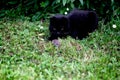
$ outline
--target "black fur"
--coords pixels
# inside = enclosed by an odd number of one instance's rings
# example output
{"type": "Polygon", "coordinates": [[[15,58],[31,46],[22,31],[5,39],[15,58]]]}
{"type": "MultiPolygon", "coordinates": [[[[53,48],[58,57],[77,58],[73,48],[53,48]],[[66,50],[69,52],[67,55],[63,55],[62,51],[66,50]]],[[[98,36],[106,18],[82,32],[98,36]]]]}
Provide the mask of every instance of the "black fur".
{"type": "Polygon", "coordinates": [[[68,35],[76,39],[82,39],[86,37],[87,35],[88,37],[88,34],[92,32],[96,29],[97,29],[98,23],[98,18],[95,12],[93,11],[89,11],[74,9],[74,10],[70,12],[67,16],[59,14],[56,15],[50,18],[50,26],[49,24],[50,35],[49,40],[57,39],[58,37],[63,38],[63,37],[67,37],[68,35]]]}
{"type": "Polygon", "coordinates": [[[69,23],[67,17],[63,15],[58,14],[50,18],[50,24],[49,29],[51,36],[50,35],[49,40],[57,39],[58,37],[62,38],[67,36],[68,34],[69,36],[69,29],[70,31],[68,24],[69,23]]]}

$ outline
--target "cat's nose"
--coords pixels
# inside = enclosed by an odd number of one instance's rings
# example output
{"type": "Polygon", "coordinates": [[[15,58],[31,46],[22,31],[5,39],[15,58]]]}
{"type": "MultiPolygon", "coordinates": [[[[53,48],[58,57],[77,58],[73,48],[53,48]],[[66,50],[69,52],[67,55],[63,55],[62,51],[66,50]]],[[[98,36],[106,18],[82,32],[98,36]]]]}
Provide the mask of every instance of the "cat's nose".
{"type": "Polygon", "coordinates": [[[60,32],[57,32],[57,34],[60,34],[60,32]]]}

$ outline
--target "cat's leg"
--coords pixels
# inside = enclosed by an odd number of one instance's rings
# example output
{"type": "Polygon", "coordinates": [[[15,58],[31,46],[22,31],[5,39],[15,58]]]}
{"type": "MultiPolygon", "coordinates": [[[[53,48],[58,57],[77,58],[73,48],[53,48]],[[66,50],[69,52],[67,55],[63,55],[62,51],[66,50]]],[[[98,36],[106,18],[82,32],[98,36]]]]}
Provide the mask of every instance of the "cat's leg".
{"type": "Polygon", "coordinates": [[[59,39],[58,38],[57,36],[52,34],[48,39],[48,40],[52,40],[51,41],[55,39],[59,39]]]}
{"type": "Polygon", "coordinates": [[[72,31],[70,35],[72,38],[77,39],[78,39],[78,32],[76,31],[72,31]]]}
{"type": "Polygon", "coordinates": [[[86,33],[79,33],[78,35],[78,39],[82,40],[82,39],[87,37],[88,35],[87,31],[86,33]]]}

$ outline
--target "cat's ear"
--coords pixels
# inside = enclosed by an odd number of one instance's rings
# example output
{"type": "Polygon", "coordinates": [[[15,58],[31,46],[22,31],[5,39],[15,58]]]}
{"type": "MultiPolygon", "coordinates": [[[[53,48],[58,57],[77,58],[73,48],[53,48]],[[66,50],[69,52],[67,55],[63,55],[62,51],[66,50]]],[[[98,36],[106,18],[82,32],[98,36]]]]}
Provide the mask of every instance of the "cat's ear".
{"type": "Polygon", "coordinates": [[[63,23],[68,24],[68,18],[67,17],[63,17],[62,19],[63,23]]]}
{"type": "Polygon", "coordinates": [[[89,22],[94,23],[95,23],[98,18],[96,12],[94,11],[89,11],[88,16],[89,22]]]}
{"type": "Polygon", "coordinates": [[[88,14],[89,19],[93,19],[96,18],[96,12],[94,11],[89,11],[88,14]]]}
{"type": "Polygon", "coordinates": [[[50,23],[55,23],[56,19],[55,15],[54,17],[53,15],[50,19],[50,23]]]}

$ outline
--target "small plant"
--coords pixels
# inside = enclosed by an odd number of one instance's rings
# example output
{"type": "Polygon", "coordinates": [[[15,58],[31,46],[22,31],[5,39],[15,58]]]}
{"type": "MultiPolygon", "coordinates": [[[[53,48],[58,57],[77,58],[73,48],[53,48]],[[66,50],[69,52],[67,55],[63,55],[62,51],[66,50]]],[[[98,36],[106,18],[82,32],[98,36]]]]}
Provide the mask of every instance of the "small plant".
{"type": "Polygon", "coordinates": [[[114,11],[119,8],[119,1],[112,0],[108,1],[103,1],[99,0],[95,1],[89,0],[56,0],[52,1],[46,0],[29,0],[23,1],[13,0],[9,1],[7,0],[5,1],[1,1],[0,6],[1,4],[0,10],[1,8],[0,13],[0,17],[10,17],[15,18],[21,16],[26,16],[30,17],[30,20],[33,21],[37,21],[41,19],[48,19],[50,15],[56,14],[57,13],[66,14],[66,8],[70,8],[68,9],[71,10],[74,8],[85,9],[89,10],[90,9],[95,10],[98,14],[100,18],[100,20],[105,19],[106,22],[109,22],[110,21],[112,17],[110,16],[114,15],[114,11]],[[98,5],[100,6],[95,6],[98,5]]]}

